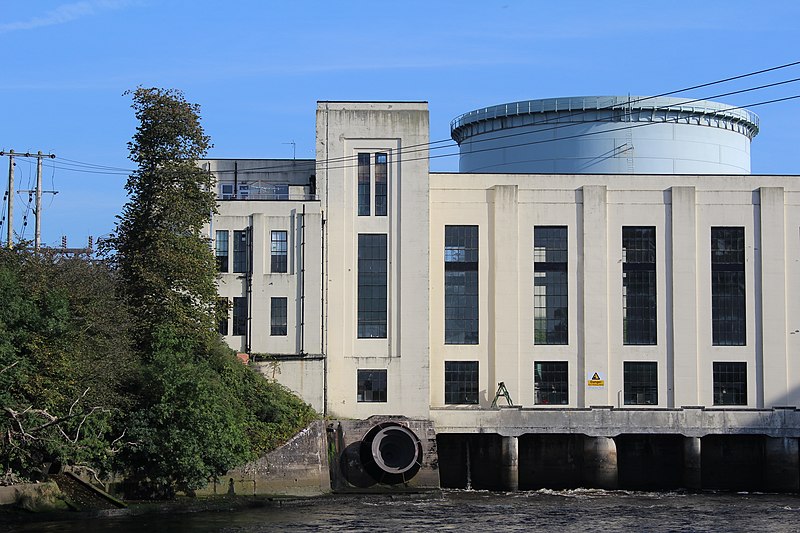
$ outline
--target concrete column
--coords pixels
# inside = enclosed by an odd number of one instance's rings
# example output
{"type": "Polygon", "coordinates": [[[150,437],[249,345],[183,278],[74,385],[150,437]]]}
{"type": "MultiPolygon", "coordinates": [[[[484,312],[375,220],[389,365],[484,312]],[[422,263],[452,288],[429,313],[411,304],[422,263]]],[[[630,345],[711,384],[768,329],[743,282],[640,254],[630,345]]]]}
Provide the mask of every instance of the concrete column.
{"type": "MultiPolygon", "coordinates": [[[[761,346],[756,345],[756,366],[762,366],[761,379],[756,383],[757,398],[756,407],[768,407],[789,405],[789,376],[787,344],[786,281],[786,245],[784,191],[782,187],[760,187],[760,279],[755,282],[761,286],[760,296],[756,291],[756,308],[761,310],[761,346]]],[[[755,332],[747,332],[748,344],[752,344],[755,332]]],[[[757,367],[756,372],[757,380],[759,373],[757,367]]]]}
{"type": "Polygon", "coordinates": [[[518,458],[519,454],[518,445],[518,437],[514,436],[503,436],[501,443],[501,479],[504,490],[511,491],[517,491],[519,484],[519,475],[518,458]]]}
{"type": "Polygon", "coordinates": [[[798,492],[800,488],[800,452],[797,438],[765,437],[765,490],[779,492],[798,492]]]}
{"type": "MultiPolygon", "coordinates": [[[[670,407],[691,406],[700,404],[698,379],[699,379],[698,359],[697,272],[697,231],[695,187],[671,187],[671,240],[669,244],[671,253],[670,276],[667,280],[671,298],[671,305],[667,310],[668,332],[671,328],[670,342],[671,348],[666,356],[672,360],[672,368],[667,368],[669,385],[673,388],[673,401],[670,407]]],[[[708,322],[710,328],[710,316],[708,322]]]]}
{"type": "MultiPolygon", "coordinates": [[[[585,391],[584,406],[599,405],[609,405],[608,365],[609,355],[608,330],[608,274],[607,201],[606,186],[583,186],[582,239],[582,253],[579,252],[579,262],[582,266],[579,276],[579,293],[582,300],[582,317],[579,335],[582,339],[579,356],[583,355],[583,370],[579,387],[585,391]],[[586,378],[596,372],[606,382],[604,387],[589,387],[586,378]]],[[[617,303],[617,295],[612,300],[617,303]]]]}
{"type": "MultiPolygon", "coordinates": [[[[519,300],[520,296],[519,277],[519,248],[518,189],[517,185],[498,185],[493,188],[492,202],[490,206],[489,250],[490,254],[489,269],[489,337],[488,341],[490,369],[486,376],[490,381],[487,387],[487,400],[491,402],[497,389],[497,383],[501,381],[505,383],[513,401],[519,406],[524,402],[520,395],[520,378],[532,379],[532,368],[521,374],[519,364],[519,300]]],[[[531,295],[524,295],[526,303],[530,301],[531,295]]],[[[501,405],[505,405],[505,400],[501,400],[501,405]]],[[[532,398],[527,401],[532,404],[532,398]]]]}
{"type": "Polygon", "coordinates": [[[612,437],[584,437],[583,477],[586,486],[590,488],[613,489],[618,489],[618,466],[616,445],[612,437]]]}
{"type": "Polygon", "coordinates": [[[701,438],[697,437],[684,437],[684,445],[683,449],[684,457],[683,480],[683,486],[688,489],[699,490],[702,488],[702,483],[701,438]]]}

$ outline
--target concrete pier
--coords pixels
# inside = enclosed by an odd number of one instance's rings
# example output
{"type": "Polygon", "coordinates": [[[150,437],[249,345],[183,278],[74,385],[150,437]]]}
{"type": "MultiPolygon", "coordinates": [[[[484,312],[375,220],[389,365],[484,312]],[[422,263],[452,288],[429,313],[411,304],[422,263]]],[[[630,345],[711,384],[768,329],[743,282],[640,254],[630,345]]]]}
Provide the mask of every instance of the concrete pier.
{"type": "Polygon", "coordinates": [[[584,478],[588,487],[606,489],[618,489],[618,469],[616,445],[612,437],[585,437],[584,442],[584,456],[583,460],[584,478]]]}
{"type": "Polygon", "coordinates": [[[519,488],[519,445],[518,438],[514,436],[503,436],[501,444],[501,481],[505,490],[510,491],[517,491],[519,488]]]}
{"type": "Polygon", "coordinates": [[[798,448],[798,439],[792,438],[781,438],[765,437],[765,490],[779,492],[798,492],[800,488],[800,452],[798,448]]]}
{"type": "Polygon", "coordinates": [[[684,437],[683,444],[683,454],[684,458],[683,475],[683,486],[689,489],[698,490],[702,488],[702,449],[701,438],[697,437],[684,437]]]}

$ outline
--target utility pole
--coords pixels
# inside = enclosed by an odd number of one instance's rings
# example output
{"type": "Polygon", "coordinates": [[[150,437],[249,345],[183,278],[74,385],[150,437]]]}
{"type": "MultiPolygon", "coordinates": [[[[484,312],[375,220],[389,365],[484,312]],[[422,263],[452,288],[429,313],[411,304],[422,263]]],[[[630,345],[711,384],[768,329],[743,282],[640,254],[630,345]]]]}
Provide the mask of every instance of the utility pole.
{"type": "Polygon", "coordinates": [[[7,155],[5,152],[0,151],[0,156],[9,155],[9,180],[8,217],[7,240],[7,246],[11,249],[13,242],[13,214],[14,156],[23,157],[37,157],[37,181],[35,191],[25,190],[19,191],[31,193],[35,192],[36,196],[35,217],[35,251],[38,252],[41,246],[41,202],[42,192],[56,194],[58,191],[42,191],[42,159],[46,157],[52,159],[56,157],[54,154],[44,154],[39,150],[37,154],[25,153],[16,153],[11,149],[7,155]]]}

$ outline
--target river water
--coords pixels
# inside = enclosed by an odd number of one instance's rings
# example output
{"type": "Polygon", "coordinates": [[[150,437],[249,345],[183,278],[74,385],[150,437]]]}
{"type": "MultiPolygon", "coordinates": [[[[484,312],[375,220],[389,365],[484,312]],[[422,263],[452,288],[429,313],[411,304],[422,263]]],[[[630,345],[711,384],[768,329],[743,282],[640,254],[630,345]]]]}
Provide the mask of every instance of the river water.
{"type": "Polygon", "coordinates": [[[312,500],[290,501],[265,507],[233,511],[200,512],[180,514],[151,514],[126,517],[0,525],[0,531],[80,533],[111,531],[115,533],[162,532],[197,533],[224,532],[231,533],[329,531],[368,532],[397,531],[471,531],[494,532],[523,531],[641,531],[660,532],[683,531],[705,532],[718,531],[771,533],[800,531],[800,495],[704,493],[659,493],[590,490],[542,491],[505,493],[478,491],[453,491],[417,496],[337,496],[312,500]]]}

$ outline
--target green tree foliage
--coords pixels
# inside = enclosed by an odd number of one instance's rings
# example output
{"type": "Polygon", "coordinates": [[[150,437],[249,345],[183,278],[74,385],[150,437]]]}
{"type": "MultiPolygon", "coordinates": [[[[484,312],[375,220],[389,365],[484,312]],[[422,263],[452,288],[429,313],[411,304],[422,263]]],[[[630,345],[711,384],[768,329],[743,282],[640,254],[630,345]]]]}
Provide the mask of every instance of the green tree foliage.
{"type": "Polygon", "coordinates": [[[105,262],[65,257],[52,253],[35,254],[21,248],[12,250],[0,250],[0,292],[3,296],[3,304],[0,308],[0,407],[3,411],[0,426],[2,445],[0,449],[0,474],[12,472],[24,478],[37,478],[43,465],[52,462],[89,465],[98,470],[107,469],[119,442],[113,443],[125,431],[120,427],[122,414],[132,403],[126,386],[138,373],[138,362],[131,347],[130,317],[125,306],[116,299],[115,274],[105,262]]]}
{"type": "Polygon", "coordinates": [[[180,91],[141,87],[132,92],[133,108],[139,125],[129,145],[130,158],[138,167],[125,184],[130,199],[123,209],[112,241],[128,301],[137,311],[140,346],[146,354],[157,341],[151,335],[169,325],[172,335],[177,335],[199,352],[213,338],[216,296],[214,259],[207,240],[200,236],[200,232],[216,205],[212,176],[198,167],[195,162],[205,154],[211,143],[200,125],[199,106],[187,102],[180,91]]]}
{"type": "Polygon", "coordinates": [[[229,349],[221,345],[215,330],[217,319],[216,268],[209,240],[200,234],[215,207],[212,177],[195,165],[209,147],[209,139],[201,129],[197,106],[186,101],[180,91],[141,87],[130,94],[139,125],[129,146],[132,160],[139,166],[125,185],[130,197],[122,213],[113,240],[124,291],[137,316],[136,335],[144,364],[144,375],[138,395],[139,401],[128,420],[129,435],[134,444],[121,455],[130,493],[142,497],[170,498],[177,491],[191,492],[232,468],[277,445],[306,424],[315,415],[311,409],[281,387],[270,383],[240,363],[229,349]]]}

